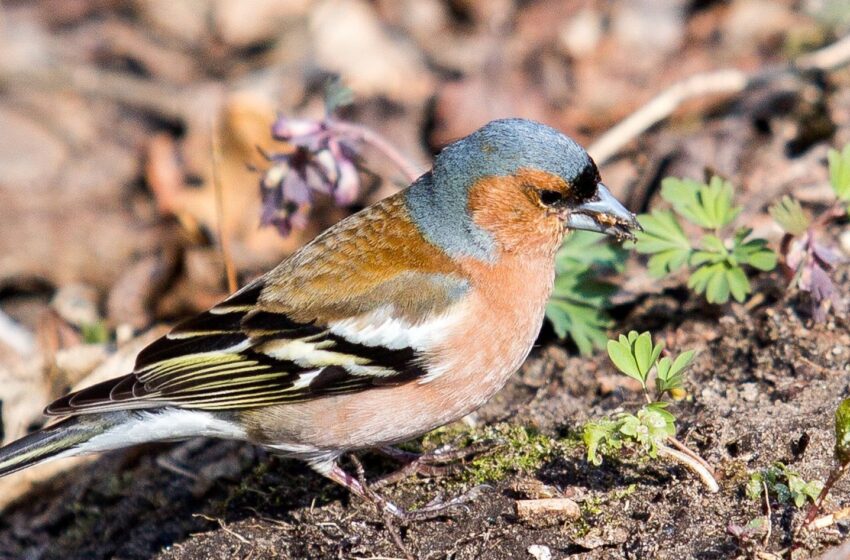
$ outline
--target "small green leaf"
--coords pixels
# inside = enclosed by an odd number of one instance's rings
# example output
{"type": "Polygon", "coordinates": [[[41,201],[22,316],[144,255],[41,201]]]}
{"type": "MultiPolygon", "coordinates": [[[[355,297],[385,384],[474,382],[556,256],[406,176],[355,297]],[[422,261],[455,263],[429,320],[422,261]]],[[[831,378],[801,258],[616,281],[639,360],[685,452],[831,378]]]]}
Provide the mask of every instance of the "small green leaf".
{"type": "Polygon", "coordinates": [[[850,463],[850,398],[845,398],[839,405],[835,414],[835,446],[834,451],[835,457],[839,464],[843,466],[850,463]]]}
{"type": "Polygon", "coordinates": [[[634,431],[633,437],[641,444],[650,457],[656,457],[658,446],[669,436],[675,435],[675,418],[669,411],[665,410],[667,403],[655,402],[645,406],[638,411],[637,416],[640,424],[634,431]]]}
{"type": "Polygon", "coordinates": [[[81,327],[83,341],[87,344],[101,344],[109,341],[109,331],[104,321],[98,321],[93,323],[83,324],[81,327]]]}
{"type": "Polygon", "coordinates": [[[631,345],[627,340],[625,345],[622,341],[618,341],[608,340],[607,347],[608,354],[611,360],[618,369],[625,374],[637,380],[643,385],[645,384],[645,379],[641,374],[640,370],[633,354],[631,345]]]}
{"type": "Polygon", "coordinates": [[[841,152],[834,149],[829,150],[828,155],[830,183],[838,199],[846,202],[850,202],[850,144],[846,144],[841,152]]]}
{"type": "Polygon", "coordinates": [[[576,303],[568,299],[560,299],[555,293],[546,306],[546,316],[550,320],[557,335],[561,338],[571,337],[582,355],[590,355],[594,348],[600,348],[604,346],[607,339],[606,332],[611,323],[604,310],[585,305],[581,302],[576,303]]]}
{"type": "Polygon", "coordinates": [[[677,375],[681,373],[690,365],[696,354],[696,350],[687,350],[676,357],[673,363],[671,370],[671,375],[677,375]]]}
{"type": "Polygon", "coordinates": [[[747,488],[747,493],[751,498],[760,497],[763,491],[755,489],[755,483],[766,486],[769,493],[775,495],[780,503],[792,503],[801,508],[808,500],[815,501],[823,488],[823,483],[817,480],[805,481],[797,472],[780,462],[776,462],[765,469],[751,475],[747,488]]]}
{"type": "Polygon", "coordinates": [[[675,416],[667,410],[670,403],[661,401],[657,401],[645,405],[645,409],[652,412],[662,419],[664,423],[663,426],[665,435],[675,435],[675,416]]]}
{"type": "Polygon", "coordinates": [[[798,236],[805,232],[808,228],[810,224],[810,219],[805,215],[799,202],[791,197],[786,195],[778,202],[769,208],[769,213],[781,228],[786,232],[792,235],[798,236]]]}
{"type": "Polygon", "coordinates": [[[730,288],[728,278],[726,274],[727,266],[720,265],[718,272],[713,274],[709,279],[705,290],[706,298],[709,303],[717,303],[721,304],[727,302],[730,294],[730,288]]]}
{"type": "Polygon", "coordinates": [[[667,357],[661,359],[658,364],[657,373],[656,389],[660,395],[681,388],[683,384],[683,374],[686,368],[690,365],[695,355],[695,350],[688,350],[677,356],[674,361],[667,357]]]}
{"type": "Polygon", "coordinates": [[[726,270],[727,283],[728,282],[730,291],[735,300],[739,302],[739,303],[744,301],[751,290],[749,280],[741,267],[731,267],[726,270]]]}
{"type": "Polygon", "coordinates": [[[640,432],[641,424],[640,420],[636,416],[629,414],[623,414],[620,419],[619,432],[624,435],[634,438],[636,438],[640,432]]]}
{"type": "Polygon", "coordinates": [[[652,359],[653,349],[650,332],[644,332],[639,335],[633,344],[633,353],[642,379],[645,380],[654,362],[652,359]]]}
{"type": "Polygon", "coordinates": [[[724,263],[715,263],[717,264],[704,265],[696,270],[691,276],[688,282],[688,287],[692,289],[699,294],[705,294],[707,299],[710,303],[724,303],[728,301],[729,291],[729,286],[725,271],[728,266],[724,263]]]}
{"type": "Polygon", "coordinates": [[[762,250],[764,251],[753,252],[745,262],[758,270],[767,271],[773,270],[776,266],[777,262],[777,256],[773,251],[767,250],[762,250]]]}
{"type": "Polygon", "coordinates": [[[719,263],[724,261],[728,258],[726,253],[719,253],[699,250],[693,252],[689,261],[689,266],[696,267],[708,263],[719,263]]]}
{"type": "Polygon", "coordinates": [[[602,277],[606,272],[623,270],[627,251],[606,241],[600,236],[591,232],[577,231],[568,236],[556,256],[556,278],[554,290],[546,309],[546,315],[552,324],[557,335],[562,338],[569,336],[575,343],[582,355],[588,355],[596,348],[603,348],[607,339],[606,332],[611,322],[607,312],[611,297],[617,290],[616,286],[602,277]]]}
{"type": "MultiPolygon", "coordinates": [[[[671,373],[672,366],[672,362],[670,358],[665,356],[658,361],[657,366],[657,377],[660,382],[665,382],[670,377],[671,373]]],[[[659,390],[663,392],[663,389],[659,389],[659,390]]]]}
{"type": "Polygon", "coordinates": [[[661,196],[671,204],[675,211],[691,222],[705,229],[718,229],[730,223],[740,212],[742,207],[732,207],[733,191],[733,185],[719,177],[714,176],[707,185],[688,179],[666,178],[662,181],[661,196]]]}
{"type": "Polygon", "coordinates": [[[763,493],[763,476],[759,471],[751,474],[746,485],[746,494],[749,499],[754,500],[760,500],[763,493]]]}
{"type": "Polygon", "coordinates": [[[653,348],[652,355],[650,359],[650,365],[655,364],[664,348],[664,341],[658,341],[653,348]]]}
{"type": "Polygon", "coordinates": [[[701,243],[702,247],[708,252],[724,254],[727,252],[726,248],[723,241],[716,236],[711,234],[707,234],[702,238],[701,243]]]}
{"type": "Polygon", "coordinates": [[[606,420],[586,423],[583,430],[583,440],[587,448],[587,457],[588,461],[597,466],[602,463],[602,458],[598,453],[603,444],[612,440],[614,434],[617,430],[617,423],[606,420]]]}
{"type": "Polygon", "coordinates": [[[680,268],[686,264],[692,250],[690,242],[679,223],[670,211],[653,210],[652,214],[643,214],[638,218],[645,231],[637,232],[637,241],[635,248],[639,253],[652,255],[648,264],[650,274],[657,277],[661,277],[680,268]]]}
{"type": "Polygon", "coordinates": [[[698,268],[691,275],[687,284],[689,288],[693,290],[698,294],[703,294],[710,279],[715,272],[716,267],[722,268],[722,264],[716,263],[718,264],[705,265],[698,268]]]}
{"type": "Polygon", "coordinates": [[[354,91],[343,83],[339,77],[332,77],[325,82],[325,89],[324,93],[325,109],[328,114],[332,114],[339,109],[350,105],[354,102],[355,96],[354,91]]]}

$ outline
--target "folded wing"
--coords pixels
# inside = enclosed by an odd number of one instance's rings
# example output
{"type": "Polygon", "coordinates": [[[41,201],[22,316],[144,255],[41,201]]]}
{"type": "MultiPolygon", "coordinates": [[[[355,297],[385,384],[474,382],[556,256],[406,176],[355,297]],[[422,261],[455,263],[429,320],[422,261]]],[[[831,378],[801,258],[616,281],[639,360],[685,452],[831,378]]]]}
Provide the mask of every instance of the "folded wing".
{"type": "MultiPolygon", "coordinates": [[[[423,242],[410,223],[399,219],[398,200],[389,199],[336,225],[266,276],[260,278],[211,309],[179,325],[139,353],[133,372],[62,397],[47,407],[46,414],[61,415],[170,405],[208,410],[244,409],[305,400],[408,382],[426,376],[420,347],[410,335],[428,337],[429,321],[446,315],[467,289],[466,282],[435,248],[423,242]]],[[[435,330],[444,324],[436,320],[435,330]]]]}

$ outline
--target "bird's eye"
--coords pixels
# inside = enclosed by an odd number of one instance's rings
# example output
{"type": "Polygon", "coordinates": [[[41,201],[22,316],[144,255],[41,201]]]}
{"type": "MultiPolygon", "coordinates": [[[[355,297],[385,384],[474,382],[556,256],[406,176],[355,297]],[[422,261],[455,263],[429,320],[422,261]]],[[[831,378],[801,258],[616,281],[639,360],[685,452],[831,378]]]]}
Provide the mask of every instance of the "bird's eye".
{"type": "Polygon", "coordinates": [[[542,189],[539,192],[539,196],[541,203],[547,206],[553,206],[558,204],[564,200],[564,196],[561,192],[552,190],[542,189]]]}

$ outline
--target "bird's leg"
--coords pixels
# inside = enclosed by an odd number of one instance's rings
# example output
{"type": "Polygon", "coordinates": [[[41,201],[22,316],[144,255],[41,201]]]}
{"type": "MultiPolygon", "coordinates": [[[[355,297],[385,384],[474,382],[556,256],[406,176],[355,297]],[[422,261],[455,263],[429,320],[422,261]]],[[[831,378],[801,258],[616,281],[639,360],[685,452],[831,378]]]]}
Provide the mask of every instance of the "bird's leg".
{"type": "Polygon", "coordinates": [[[434,500],[428,504],[416,510],[408,511],[398,506],[374,491],[366,481],[362,465],[358,459],[352,455],[352,460],[358,472],[358,477],[351,476],[334,462],[330,465],[320,465],[315,467],[321,474],[345,487],[355,494],[375,505],[383,513],[388,514],[403,521],[420,521],[445,516],[451,508],[461,507],[478,497],[485,486],[478,486],[463,494],[447,501],[434,500]]]}
{"type": "Polygon", "coordinates": [[[403,464],[401,468],[373,482],[370,486],[374,489],[395,483],[413,474],[419,474],[426,477],[444,477],[458,471],[466,459],[489,451],[501,443],[497,441],[486,441],[456,449],[443,448],[427,453],[416,453],[402,450],[389,446],[378,448],[379,452],[403,464]]]}

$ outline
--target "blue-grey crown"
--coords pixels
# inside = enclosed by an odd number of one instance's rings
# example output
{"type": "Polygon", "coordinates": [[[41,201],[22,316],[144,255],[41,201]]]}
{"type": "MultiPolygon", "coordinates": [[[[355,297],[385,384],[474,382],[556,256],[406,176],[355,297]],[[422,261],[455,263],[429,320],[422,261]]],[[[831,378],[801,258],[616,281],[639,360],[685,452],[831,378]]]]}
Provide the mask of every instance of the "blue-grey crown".
{"type": "Polygon", "coordinates": [[[592,162],[584,149],[574,141],[551,127],[525,119],[512,118],[492,121],[468,136],[445,147],[435,160],[432,173],[422,177],[410,187],[406,194],[408,208],[414,221],[428,240],[454,257],[469,256],[490,261],[494,255],[494,243],[490,235],[472,222],[466,207],[470,187],[483,177],[511,175],[522,168],[544,171],[562,178],[570,183],[590,169],[595,173],[592,162]]]}

